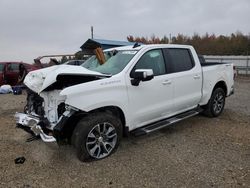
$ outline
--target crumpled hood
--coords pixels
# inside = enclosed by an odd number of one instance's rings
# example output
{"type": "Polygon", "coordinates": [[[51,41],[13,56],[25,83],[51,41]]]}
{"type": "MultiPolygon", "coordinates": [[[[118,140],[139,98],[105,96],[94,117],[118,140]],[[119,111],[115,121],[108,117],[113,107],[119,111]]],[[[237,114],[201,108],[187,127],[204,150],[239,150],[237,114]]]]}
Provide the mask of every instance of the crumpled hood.
{"type": "Polygon", "coordinates": [[[37,70],[28,73],[26,77],[25,76],[24,84],[28,87],[33,91],[37,93],[41,92],[49,86],[57,81],[57,76],[61,74],[71,75],[75,75],[100,76],[106,76],[106,75],[93,71],[91,71],[81,66],[65,65],[56,65],[50,67],[37,70]]]}

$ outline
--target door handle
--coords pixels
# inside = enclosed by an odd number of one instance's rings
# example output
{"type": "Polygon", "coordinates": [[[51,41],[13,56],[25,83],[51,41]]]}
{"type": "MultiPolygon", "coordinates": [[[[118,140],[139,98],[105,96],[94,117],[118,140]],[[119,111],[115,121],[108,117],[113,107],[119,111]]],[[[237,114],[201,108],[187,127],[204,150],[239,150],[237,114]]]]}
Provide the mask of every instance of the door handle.
{"type": "Polygon", "coordinates": [[[166,80],[161,83],[164,85],[170,85],[171,84],[171,80],[166,80]]]}
{"type": "Polygon", "coordinates": [[[196,75],[195,74],[194,79],[200,79],[200,75],[196,75]]]}

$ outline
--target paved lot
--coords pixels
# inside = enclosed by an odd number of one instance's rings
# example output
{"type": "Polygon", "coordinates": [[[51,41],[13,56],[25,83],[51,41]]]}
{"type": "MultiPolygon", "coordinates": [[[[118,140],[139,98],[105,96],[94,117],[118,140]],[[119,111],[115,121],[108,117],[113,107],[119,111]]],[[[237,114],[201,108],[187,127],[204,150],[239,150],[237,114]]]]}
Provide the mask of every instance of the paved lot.
{"type": "Polygon", "coordinates": [[[65,146],[59,147],[54,143],[44,143],[40,140],[29,142],[25,142],[29,135],[20,129],[15,128],[15,124],[13,116],[14,112],[22,110],[25,102],[25,95],[15,96],[11,94],[7,95],[0,95],[0,187],[245,187],[250,187],[250,79],[242,78],[235,83],[236,93],[232,97],[228,98],[224,113],[218,118],[212,119],[201,116],[197,116],[176,124],[147,136],[124,138],[116,153],[109,157],[100,161],[88,163],[82,163],[76,158],[74,149],[70,146],[65,146]],[[14,159],[23,155],[26,159],[24,164],[15,164],[14,159]]]}

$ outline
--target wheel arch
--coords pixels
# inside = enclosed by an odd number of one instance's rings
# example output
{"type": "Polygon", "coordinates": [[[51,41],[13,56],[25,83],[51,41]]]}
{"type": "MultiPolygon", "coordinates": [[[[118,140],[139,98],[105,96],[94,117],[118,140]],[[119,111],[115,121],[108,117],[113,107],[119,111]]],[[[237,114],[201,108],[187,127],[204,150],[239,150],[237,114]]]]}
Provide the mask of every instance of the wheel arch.
{"type": "Polygon", "coordinates": [[[224,81],[220,81],[216,83],[211,93],[210,99],[206,105],[200,106],[205,110],[202,113],[207,116],[212,118],[215,117],[219,116],[222,112],[224,108],[225,104],[225,98],[227,94],[227,89],[226,85],[224,81]],[[224,91],[224,98],[223,98],[219,100],[223,100],[223,104],[221,101],[220,104],[220,108],[218,112],[214,108],[214,101],[216,101],[215,105],[218,106],[218,99],[215,99],[215,95],[216,96],[219,94],[215,92],[218,92],[217,89],[224,91]]]}
{"type": "Polygon", "coordinates": [[[205,96],[203,92],[203,97],[201,101],[200,100],[200,105],[202,106],[206,106],[208,103],[212,95],[215,90],[215,89],[220,88],[222,88],[225,93],[225,96],[227,96],[227,94],[228,90],[227,85],[225,81],[220,79],[221,80],[216,81],[218,82],[213,82],[209,84],[205,90],[205,96]],[[214,83],[216,84],[213,84],[214,83]]]}
{"type": "Polygon", "coordinates": [[[218,81],[215,85],[212,92],[212,94],[214,90],[218,88],[222,88],[225,93],[226,97],[227,96],[227,92],[228,92],[227,86],[225,82],[226,81],[220,80],[222,81],[218,81]]]}
{"type": "Polygon", "coordinates": [[[122,130],[123,136],[128,136],[129,129],[128,128],[126,125],[126,120],[125,115],[121,108],[120,108],[116,106],[104,106],[106,107],[102,107],[95,109],[94,109],[88,112],[81,111],[77,112],[73,115],[70,117],[66,119],[65,124],[61,127],[59,127],[57,131],[58,133],[57,139],[58,143],[59,143],[66,138],[68,138],[68,140],[72,140],[70,139],[72,135],[72,134],[78,123],[81,119],[86,117],[86,116],[100,112],[103,112],[111,114],[121,120],[122,126],[122,130]]]}
{"type": "Polygon", "coordinates": [[[92,110],[89,112],[87,113],[93,114],[99,112],[104,112],[109,113],[120,119],[123,127],[122,128],[123,132],[123,136],[127,136],[128,134],[128,127],[126,125],[126,119],[125,115],[123,111],[120,107],[116,106],[105,106],[103,107],[102,107],[92,110]]]}

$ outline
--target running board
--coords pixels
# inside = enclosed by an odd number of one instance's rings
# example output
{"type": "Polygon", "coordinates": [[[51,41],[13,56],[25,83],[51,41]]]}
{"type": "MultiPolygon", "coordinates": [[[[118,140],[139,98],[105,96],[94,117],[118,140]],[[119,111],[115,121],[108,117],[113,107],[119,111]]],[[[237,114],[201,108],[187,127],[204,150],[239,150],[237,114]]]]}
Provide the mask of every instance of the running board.
{"type": "Polygon", "coordinates": [[[195,110],[188,111],[180,114],[173,117],[169,118],[159,121],[156,122],[145,126],[137,129],[132,132],[135,136],[139,136],[151,133],[152,132],[156,131],[163,128],[178,122],[180,121],[196,115],[200,113],[203,110],[199,109],[195,109],[195,110]]]}

